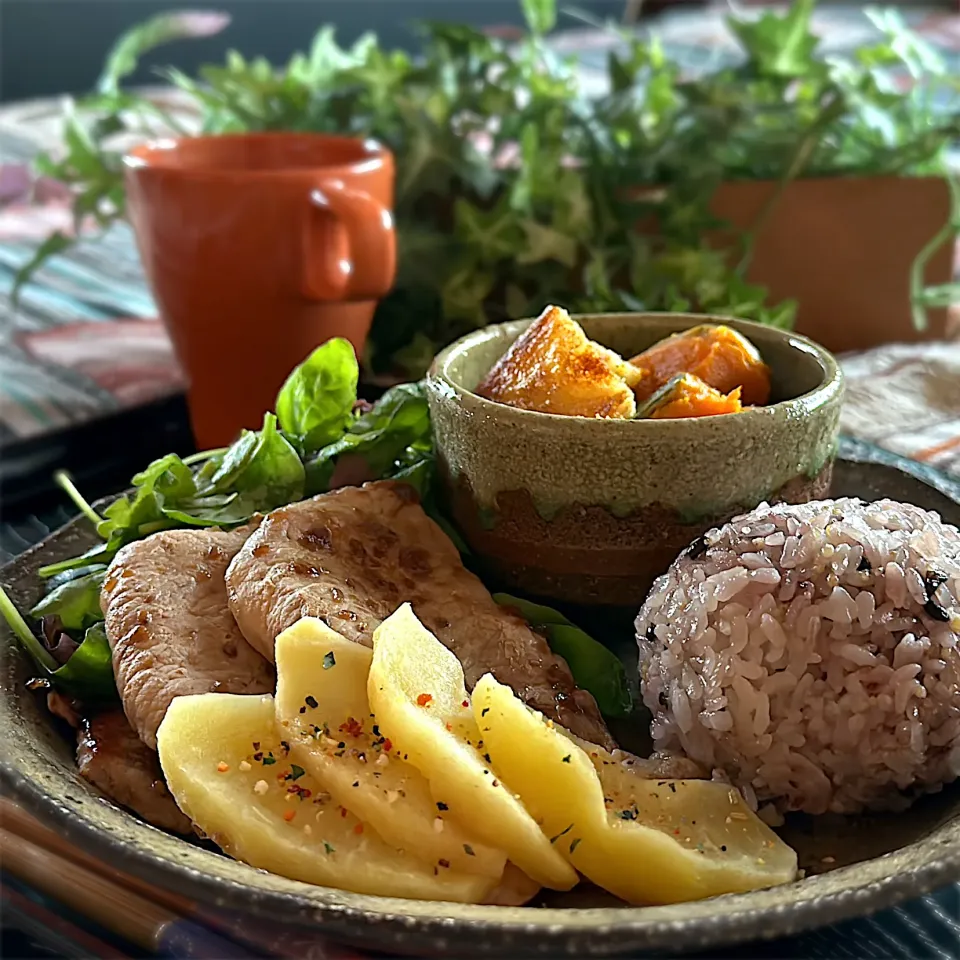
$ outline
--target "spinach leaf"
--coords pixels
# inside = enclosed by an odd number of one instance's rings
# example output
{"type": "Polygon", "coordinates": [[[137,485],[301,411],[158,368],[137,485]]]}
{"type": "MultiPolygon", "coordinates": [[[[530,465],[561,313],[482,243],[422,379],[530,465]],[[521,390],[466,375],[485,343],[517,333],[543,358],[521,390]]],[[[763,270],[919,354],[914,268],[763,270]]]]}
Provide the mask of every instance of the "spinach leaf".
{"type": "Polygon", "coordinates": [[[97,570],[69,580],[53,588],[30,612],[31,616],[38,619],[49,616],[57,616],[65,629],[69,632],[83,631],[103,618],[100,603],[100,592],[104,580],[105,568],[100,565],[97,570]]]}
{"type": "Polygon", "coordinates": [[[241,469],[233,477],[232,486],[251,507],[250,512],[265,512],[278,506],[302,499],[304,492],[305,474],[304,467],[296,451],[287,439],[277,431],[277,416],[267,412],[260,432],[256,434],[251,453],[241,469]]]}
{"type": "Polygon", "coordinates": [[[338,458],[347,453],[357,454],[363,458],[373,476],[380,478],[393,477],[404,465],[398,462],[408,449],[419,444],[432,446],[429,410],[422,382],[397,385],[389,389],[371,409],[357,418],[339,439],[321,449],[306,461],[306,493],[312,495],[327,490],[338,458]]]}
{"type": "Polygon", "coordinates": [[[202,510],[206,499],[206,506],[214,508],[207,517],[221,523],[237,523],[256,512],[263,512],[302,498],[304,487],[304,467],[294,447],[277,429],[277,417],[271,413],[266,413],[261,431],[243,431],[240,438],[229,448],[218,464],[210,460],[205,467],[213,467],[213,473],[204,480],[197,501],[190,500],[182,504],[182,512],[189,515],[191,504],[196,503],[198,510],[202,510]],[[219,495],[229,498],[220,505],[221,513],[216,512],[217,502],[211,498],[219,495]]]}
{"type": "Polygon", "coordinates": [[[302,439],[303,451],[312,453],[337,439],[350,422],[357,395],[359,368],[352,345],[343,338],[333,338],[319,347],[291,373],[281,388],[276,401],[276,415],[283,432],[302,439]]]}
{"type": "Polygon", "coordinates": [[[494,594],[494,600],[501,606],[514,610],[528,622],[531,627],[545,636],[551,649],[566,660],[577,685],[593,695],[602,714],[607,717],[622,718],[630,715],[633,706],[622,661],[606,647],[574,624],[561,613],[547,606],[530,602],[504,593],[494,594]]]}
{"type": "Polygon", "coordinates": [[[119,700],[113,671],[111,650],[106,635],[103,621],[88,627],[81,643],[63,666],[51,673],[50,678],[56,687],[84,702],[97,702],[119,700]]]}

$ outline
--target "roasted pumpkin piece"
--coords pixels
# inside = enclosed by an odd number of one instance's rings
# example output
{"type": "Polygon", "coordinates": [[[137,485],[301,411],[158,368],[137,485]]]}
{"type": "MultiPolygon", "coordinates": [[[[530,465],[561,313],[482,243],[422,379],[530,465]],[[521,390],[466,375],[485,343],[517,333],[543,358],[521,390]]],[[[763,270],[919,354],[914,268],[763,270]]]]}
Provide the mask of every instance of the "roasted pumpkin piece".
{"type": "Polygon", "coordinates": [[[634,388],[638,403],[642,403],[677,375],[687,373],[695,375],[708,385],[726,395],[740,386],[743,405],[762,405],[768,402],[770,395],[770,371],[751,342],[732,328],[722,325],[700,325],[659,342],[630,361],[639,371],[639,382],[634,388]]]}
{"type": "Polygon", "coordinates": [[[609,418],[632,418],[637,407],[632,388],[639,381],[640,373],[617,354],[589,340],[580,326],[561,308],[549,305],[541,315],[513,344],[482,381],[476,392],[487,399],[533,411],[573,416],[609,418]]]}
{"type": "Polygon", "coordinates": [[[641,406],[637,414],[637,419],[673,419],[702,417],[741,412],[743,408],[740,399],[740,388],[736,387],[726,395],[703,382],[699,377],[689,374],[682,374],[672,379],[641,406]]]}

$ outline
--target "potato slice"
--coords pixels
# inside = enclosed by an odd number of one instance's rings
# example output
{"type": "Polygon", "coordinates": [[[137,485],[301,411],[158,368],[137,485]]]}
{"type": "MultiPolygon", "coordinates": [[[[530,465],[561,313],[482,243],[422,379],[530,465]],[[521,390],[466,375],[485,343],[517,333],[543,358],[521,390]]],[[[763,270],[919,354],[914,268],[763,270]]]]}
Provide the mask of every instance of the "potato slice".
{"type": "Polygon", "coordinates": [[[488,673],[473,690],[472,707],[497,774],[507,779],[568,860],[595,883],[631,903],[671,903],[760,888],[794,880],[797,868],[796,854],[747,808],[739,793],[728,786],[705,780],[648,780],[598,747],[587,745],[590,755],[539,713],[531,710],[488,673]]]}
{"type": "Polygon", "coordinates": [[[541,890],[541,886],[524,873],[515,865],[508,861],[501,879],[498,885],[483,903],[490,905],[507,906],[521,906],[526,904],[541,890]]]}
{"type": "Polygon", "coordinates": [[[262,869],[293,879],[373,895],[478,903],[487,898],[497,883],[492,879],[448,870],[434,874],[434,868],[385,844],[374,832],[328,797],[314,778],[292,769],[277,731],[273,697],[205,694],[180,697],[173,701],[158,731],[158,755],[170,789],[182,811],[229,855],[262,869]]]}
{"type": "Polygon", "coordinates": [[[369,700],[382,732],[388,735],[403,755],[428,778],[434,800],[443,804],[483,840],[504,850],[511,861],[538,883],[556,889],[570,889],[577,881],[576,873],[556,850],[512,791],[491,770],[464,683],[463,669],[456,657],[419,623],[409,604],[405,604],[375,630],[373,658],[368,681],[369,700]]]}
{"type": "Polygon", "coordinates": [[[506,860],[504,853],[484,844],[446,811],[440,810],[432,797],[429,782],[416,767],[403,761],[388,739],[381,734],[368,702],[367,681],[373,654],[370,649],[341,637],[319,619],[306,617],[280,634],[276,641],[277,687],[277,718],[291,747],[291,758],[321,783],[332,796],[374,829],[388,843],[434,866],[501,878],[506,860]]]}

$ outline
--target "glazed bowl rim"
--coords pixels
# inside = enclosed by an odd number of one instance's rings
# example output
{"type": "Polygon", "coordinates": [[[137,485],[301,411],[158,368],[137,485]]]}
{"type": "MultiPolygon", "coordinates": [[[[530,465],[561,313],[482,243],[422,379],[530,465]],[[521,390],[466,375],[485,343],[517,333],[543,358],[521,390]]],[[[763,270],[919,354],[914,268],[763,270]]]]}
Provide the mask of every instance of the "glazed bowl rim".
{"type": "Polygon", "coordinates": [[[844,378],[839,362],[827,349],[803,335],[731,316],[664,311],[614,312],[569,314],[574,321],[630,318],[636,320],[689,320],[692,326],[707,324],[729,325],[752,340],[752,333],[759,331],[764,337],[778,339],[788,348],[816,359],[824,371],[818,385],[806,393],[764,406],[748,407],[732,418],[722,414],[694,418],[648,419],[584,417],[528,410],[485,398],[465,386],[454,377],[451,370],[454,361],[487,343],[502,332],[523,332],[536,318],[532,317],[491,324],[466,334],[437,354],[426,376],[427,386],[440,397],[455,395],[485,414],[518,423],[537,424],[572,430],[595,430],[597,424],[603,424],[602,429],[628,431],[684,431],[692,436],[705,429],[715,429],[718,422],[727,423],[733,429],[752,427],[760,428],[778,418],[808,417],[842,398],[844,378]]]}

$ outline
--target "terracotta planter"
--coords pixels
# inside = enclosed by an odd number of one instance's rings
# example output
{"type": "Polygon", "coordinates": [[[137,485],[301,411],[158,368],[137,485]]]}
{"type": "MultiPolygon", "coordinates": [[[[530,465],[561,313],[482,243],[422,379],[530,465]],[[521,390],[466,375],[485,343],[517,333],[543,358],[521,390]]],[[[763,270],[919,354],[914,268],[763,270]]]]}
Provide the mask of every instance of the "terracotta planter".
{"type": "MultiPolygon", "coordinates": [[[[799,302],[796,330],[834,351],[863,349],[887,342],[943,338],[946,326],[946,310],[929,311],[930,326],[923,334],[913,329],[909,285],[911,267],[917,254],[943,227],[949,216],[949,189],[942,178],[868,177],[797,180],[788,186],[759,233],[748,278],[769,288],[771,301],[793,298],[799,302]]],[[[716,194],[713,211],[741,230],[750,226],[778,185],[769,180],[725,183],[716,194]]],[[[926,283],[943,284],[951,280],[954,251],[948,242],[938,250],[928,265],[926,283]]]]}

